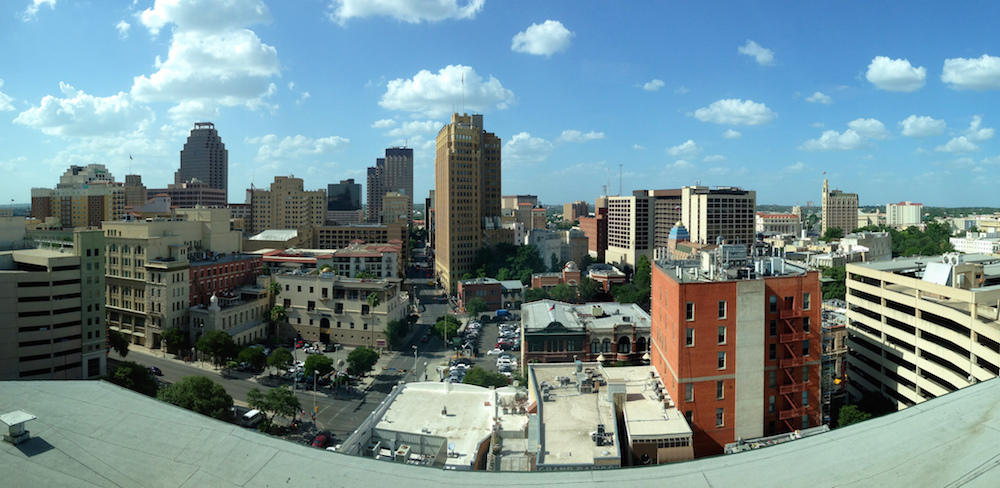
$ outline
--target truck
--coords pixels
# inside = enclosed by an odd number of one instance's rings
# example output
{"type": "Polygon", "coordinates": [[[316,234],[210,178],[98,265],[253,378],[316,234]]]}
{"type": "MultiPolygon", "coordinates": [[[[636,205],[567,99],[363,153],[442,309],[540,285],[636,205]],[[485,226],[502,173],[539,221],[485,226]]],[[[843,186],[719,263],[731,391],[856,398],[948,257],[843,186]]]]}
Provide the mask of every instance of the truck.
{"type": "Polygon", "coordinates": [[[507,309],[497,309],[495,313],[496,317],[503,318],[509,318],[512,316],[511,315],[507,309]]]}

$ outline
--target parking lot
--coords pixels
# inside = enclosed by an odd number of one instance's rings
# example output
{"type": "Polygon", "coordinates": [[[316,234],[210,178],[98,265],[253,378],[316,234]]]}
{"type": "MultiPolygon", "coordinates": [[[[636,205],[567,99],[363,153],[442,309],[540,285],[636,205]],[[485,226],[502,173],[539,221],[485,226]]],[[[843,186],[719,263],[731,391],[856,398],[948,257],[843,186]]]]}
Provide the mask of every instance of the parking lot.
{"type": "MultiPolygon", "coordinates": [[[[463,348],[464,353],[456,353],[457,359],[468,365],[468,369],[475,367],[480,367],[487,371],[513,374],[519,366],[520,348],[519,328],[520,323],[512,318],[503,322],[471,320],[463,330],[463,345],[473,345],[478,354],[474,356],[468,353],[470,348],[463,348]],[[505,365],[498,365],[497,361],[502,354],[511,361],[505,365]],[[495,346],[502,340],[506,342],[499,349],[495,346]]],[[[446,373],[445,380],[460,381],[463,375],[459,374],[446,373]]]]}

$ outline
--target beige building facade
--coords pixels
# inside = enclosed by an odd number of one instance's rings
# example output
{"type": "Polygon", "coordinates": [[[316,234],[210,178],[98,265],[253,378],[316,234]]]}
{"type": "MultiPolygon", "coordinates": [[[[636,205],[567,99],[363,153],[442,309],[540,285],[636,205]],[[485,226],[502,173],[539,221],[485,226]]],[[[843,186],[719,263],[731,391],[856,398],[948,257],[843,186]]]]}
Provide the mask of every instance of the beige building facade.
{"type": "Polygon", "coordinates": [[[823,187],[822,202],[821,232],[825,234],[828,228],[838,228],[842,230],[842,235],[852,232],[858,222],[858,195],[854,193],[846,193],[839,190],[830,190],[828,180],[824,179],[823,187]]]}
{"type": "Polygon", "coordinates": [[[324,225],[327,205],[325,189],[305,191],[303,179],[292,176],[276,176],[269,190],[253,189],[251,199],[251,233],[255,234],[270,229],[294,229],[311,226],[316,227],[324,225]]]}

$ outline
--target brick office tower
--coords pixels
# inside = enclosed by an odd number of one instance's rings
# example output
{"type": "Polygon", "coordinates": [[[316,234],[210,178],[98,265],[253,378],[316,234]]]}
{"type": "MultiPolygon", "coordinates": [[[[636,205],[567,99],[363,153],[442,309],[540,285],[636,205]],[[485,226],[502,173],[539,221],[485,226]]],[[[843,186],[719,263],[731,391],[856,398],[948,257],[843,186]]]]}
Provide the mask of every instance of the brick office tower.
{"type": "MultiPolygon", "coordinates": [[[[756,262],[754,266],[718,266],[703,268],[696,262],[658,264],[652,268],[652,302],[651,363],[659,373],[677,408],[685,414],[694,431],[695,457],[721,454],[726,443],[817,426],[821,423],[820,373],[821,367],[821,294],[818,272],[798,268],[774,258],[756,262]]],[[[701,261],[710,266],[720,255],[712,253],[712,259],[701,261]]]]}
{"type": "MultiPolygon", "coordinates": [[[[228,152],[212,122],[198,122],[195,126],[180,153],[180,168],[175,174],[175,184],[177,185],[197,179],[206,184],[211,188],[224,190],[228,193],[228,152]]],[[[223,202],[229,202],[225,198],[223,202]]]]}

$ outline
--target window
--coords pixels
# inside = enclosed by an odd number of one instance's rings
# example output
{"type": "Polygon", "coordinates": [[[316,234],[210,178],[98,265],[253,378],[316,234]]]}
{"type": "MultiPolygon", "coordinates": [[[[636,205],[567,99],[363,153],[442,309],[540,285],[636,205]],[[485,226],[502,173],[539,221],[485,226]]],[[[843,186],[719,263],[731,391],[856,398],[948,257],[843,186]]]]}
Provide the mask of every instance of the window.
{"type": "Polygon", "coordinates": [[[718,328],[718,344],[725,344],[726,342],[726,328],[725,326],[721,326],[719,327],[718,328]]]}
{"type": "Polygon", "coordinates": [[[286,310],[287,311],[291,306],[291,300],[286,298],[286,299],[283,300],[283,306],[286,310]]]}
{"type": "Polygon", "coordinates": [[[719,353],[718,351],[718,369],[722,370],[726,368],[726,354],[724,351],[720,351],[719,353]]]}
{"type": "Polygon", "coordinates": [[[724,381],[720,381],[722,380],[716,382],[716,386],[717,400],[721,400],[724,399],[724,381]]]}
{"type": "Polygon", "coordinates": [[[685,344],[689,347],[694,345],[694,329],[692,328],[686,328],[686,331],[685,344]]]}
{"type": "Polygon", "coordinates": [[[803,415],[802,418],[802,429],[806,429],[809,428],[809,419],[808,415],[803,415]]]}
{"type": "Polygon", "coordinates": [[[285,285],[285,291],[289,291],[290,290],[290,286],[289,285],[285,285]]]}
{"type": "Polygon", "coordinates": [[[687,302],[686,305],[686,320],[689,321],[693,321],[694,319],[694,312],[695,308],[693,302],[687,302]]]}
{"type": "Polygon", "coordinates": [[[775,344],[769,344],[769,360],[776,360],[777,345],[775,344]]]}
{"type": "Polygon", "coordinates": [[[811,296],[809,292],[804,292],[803,295],[803,309],[806,310],[810,310],[811,308],[811,296]]]}
{"type": "Polygon", "coordinates": [[[685,383],[685,402],[694,402],[694,383],[685,383]]]}
{"type": "Polygon", "coordinates": [[[769,371],[768,376],[768,381],[769,387],[773,388],[777,386],[776,383],[776,371],[769,371]]]}
{"type": "Polygon", "coordinates": [[[768,410],[768,412],[773,414],[776,410],[776,399],[773,395],[769,397],[768,410]]]}
{"type": "Polygon", "coordinates": [[[769,327],[769,336],[774,338],[777,334],[777,320],[770,320],[769,327]]]}
{"type": "Polygon", "coordinates": [[[802,394],[802,401],[801,406],[805,407],[809,405],[809,396],[808,391],[803,391],[802,394]]]}
{"type": "Polygon", "coordinates": [[[809,366],[807,365],[808,366],[803,366],[802,371],[802,381],[804,382],[808,382],[809,380],[809,366]]]}
{"type": "Polygon", "coordinates": [[[355,325],[352,321],[350,324],[350,329],[354,329],[355,327],[355,325]]]}
{"type": "Polygon", "coordinates": [[[727,302],[721,299],[718,303],[718,318],[721,319],[725,319],[727,316],[727,302]]]}
{"type": "Polygon", "coordinates": [[[309,287],[309,292],[310,294],[314,293],[314,287],[309,287]]]}
{"type": "Polygon", "coordinates": [[[336,326],[337,328],[341,328],[342,327],[342,323],[339,321],[337,321],[336,326]]]}
{"type": "Polygon", "coordinates": [[[777,311],[777,297],[775,296],[770,296],[769,299],[769,312],[772,313],[776,313],[777,311]]]}
{"type": "Polygon", "coordinates": [[[315,305],[315,301],[307,301],[307,310],[310,311],[314,311],[316,307],[315,305]]]}
{"type": "Polygon", "coordinates": [[[722,408],[717,408],[716,411],[716,426],[719,427],[723,427],[724,425],[724,409],[722,408]]]}
{"type": "Polygon", "coordinates": [[[301,292],[302,291],[302,287],[301,286],[297,286],[297,292],[301,292]]]}
{"type": "Polygon", "coordinates": [[[803,332],[808,334],[810,331],[810,317],[803,317],[802,322],[802,328],[803,332]]]}
{"type": "Polygon", "coordinates": [[[805,356],[809,356],[809,340],[806,340],[802,342],[802,355],[805,356]]]}

